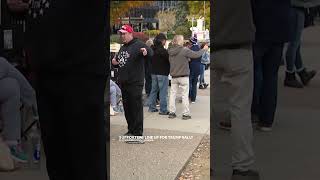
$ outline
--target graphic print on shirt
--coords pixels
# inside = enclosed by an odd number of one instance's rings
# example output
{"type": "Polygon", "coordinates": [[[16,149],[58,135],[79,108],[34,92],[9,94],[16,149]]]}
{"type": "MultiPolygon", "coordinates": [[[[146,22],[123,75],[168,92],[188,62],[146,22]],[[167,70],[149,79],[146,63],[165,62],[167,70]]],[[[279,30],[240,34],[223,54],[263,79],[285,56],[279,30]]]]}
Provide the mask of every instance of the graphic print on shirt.
{"type": "Polygon", "coordinates": [[[29,16],[33,17],[35,19],[39,17],[44,15],[47,8],[48,9],[50,6],[50,0],[31,0],[29,3],[29,7],[30,7],[28,12],[29,16]]]}
{"type": "Polygon", "coordinates": [[[122,51],[117,55],[117,59],[119,63],[119,67],[124,67],[127,62],[127,61],[130,56],[130,54],[126,51],[122,51]]]}

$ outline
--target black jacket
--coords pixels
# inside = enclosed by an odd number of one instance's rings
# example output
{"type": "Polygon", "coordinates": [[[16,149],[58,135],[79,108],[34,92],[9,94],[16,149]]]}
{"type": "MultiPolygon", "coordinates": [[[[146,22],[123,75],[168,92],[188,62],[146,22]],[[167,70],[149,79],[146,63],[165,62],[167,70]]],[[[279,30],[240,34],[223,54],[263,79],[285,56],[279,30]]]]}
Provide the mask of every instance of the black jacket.
{"type": "Polygon", "coordinates": [[[162,46],[158,46],[154,47],[153,45],[154,55],[151,62],[151,74],[159,75],[163,75],[168,76],[170,71],[169,55],[167,50],[162,46]]]}
{"type": "Polygon", "coordinates": [[[41,1],[37,0],[33,0],[28,13],[26,33],[27,42],[26,47],[27,53],[31,61],[32,67],[40,71],[60,71],[91,72],[101,74],[106,74],[107,51],[106,28],[107,19],[106,16],[106,9],[107,5],[105,0],[96,0],[92,1],[88,0],[81,1],[77,0],[47,0],[41,1]]]}
{"type": "Polygon", "coordinates": [[[254,36],[255,30],[252,17],[252,13],[251,4],[250,0],[215,0],[212,8],[213,16],[213,26],[212,31],[213,37],[214,49],[219,50],[217,49],[222,49],[234,46],[238,46],[251,44],[254,40],[254,36]]]}
{"type": "Polygon", "coordinates": [[[128,43],[123,45],[120,49],[116,57],[116,59],[119,63],[119,82],[123,84],[130,84],[143,85],[144,83],[144,58],[147,58],[153,56],[153,50],[141,41],[136,38],[135,38],[128,43]],[[144,57],[140,49],[141,48],[146,48],[148,53],[146,57],[144,57]]]}
{"type": "Polygon", "coordinates": [[[291,4],[291,0],[252,0],[253,7],[253,11],[254,23],[256,27],[256,40],[259,41],[269,42],[276,43],[282,43],[287,42],[293,37],[292,34],[290,25],[293,24],[290,22],[291,4]]]}

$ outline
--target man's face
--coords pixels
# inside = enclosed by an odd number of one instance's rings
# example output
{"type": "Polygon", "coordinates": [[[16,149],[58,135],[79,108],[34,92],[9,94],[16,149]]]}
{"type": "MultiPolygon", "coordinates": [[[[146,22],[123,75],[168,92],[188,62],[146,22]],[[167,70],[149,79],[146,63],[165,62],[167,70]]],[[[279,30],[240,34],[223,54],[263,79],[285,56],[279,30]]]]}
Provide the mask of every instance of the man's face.
{"type": "Polygon", "coordinates": [[[124,44],[128,43],[129,42],[133,39],[133,37],[132,33],[124,32],[125,33],[120,33],[121,39],[124,44]]]}

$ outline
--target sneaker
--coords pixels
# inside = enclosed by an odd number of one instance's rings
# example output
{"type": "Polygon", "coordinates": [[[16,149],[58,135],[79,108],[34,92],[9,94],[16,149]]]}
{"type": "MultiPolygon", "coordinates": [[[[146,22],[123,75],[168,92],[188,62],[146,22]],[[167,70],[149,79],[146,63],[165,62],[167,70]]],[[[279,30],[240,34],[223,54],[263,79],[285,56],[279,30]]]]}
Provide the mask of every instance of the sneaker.
{"type": "Polygon", "coordinates": [[[272,128],[267,126],[258,126],[258,130],[259,130],[263,132],[271,132],[272,130],[272,128]]]}
{"type": "Polygon", "coordinates": [[[149,109],[148,112],[158,112],[160,110],[156,109],[149,109]]]}
{"type": "Polygon", "coordinates": [[[169,113],[168,119],[169,118],[171,119],[176,118],[176,114],[174,113],[169,113]]]}
{"type": "Polygon", "coordinates": [[[169,115],[169,114],[168,110],[167,112],[159,112],[159,115],[169,115]]]}
{"type": "Polygon", "coordinates": [[[231,123],[229,122],[225,122],[223,121],[219,123],[219,128],[223,129],[224,130],[229,130],[227,131],[231,130],[231,123]]]}
{"type": "Polygon", "coordinates": [[[16,145],[14,145],[9,147],[11,154],[12,158],[16,161],[22,163],[27,163],[28,161],[27,155],[24,153],[22,149],[20,144],[16,145]]]}
{"type": "Polygon", "coordinates": [[[191,101],[191,104],[195,104],[195,101],[191,101]]]}
{"type": "Polygon", "coordinates": [[[205,89],[205,87],[202,83],[200,86],[199,84],[199,89],[205,89]]]}
{"type": "Polygon", "coordinates": [[[182,119],[185,120],[191,119],[191,116],[189,115],[184,115],[183,114],[182,119]]]}
{"type": "Polygon", "coordinates": [[[258,172],[253,170],[244,171],[234,170],[233,169],[233,173],[231,179],[232,180],[260,180],[260,177],[258,172]]]}

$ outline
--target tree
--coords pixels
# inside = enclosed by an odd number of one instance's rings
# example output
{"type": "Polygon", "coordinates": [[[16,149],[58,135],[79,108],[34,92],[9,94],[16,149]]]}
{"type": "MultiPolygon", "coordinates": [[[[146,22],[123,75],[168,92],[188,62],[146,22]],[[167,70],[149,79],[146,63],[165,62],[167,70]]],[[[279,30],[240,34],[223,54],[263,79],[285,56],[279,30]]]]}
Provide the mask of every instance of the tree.
{"type": "Polygon", "coordinates": [[[176,22],[176,12],[172,10],[168,10],[166,11],[160,11],[156,14],[156,18],[159,19],[159,30],[163,32],[172,31],[173,31],[173,28],[176,22]]]}
{"type": "Polygon", "coordinates": [[[179,26],[184,26],[189,27],[188,25],[188,21],[187,17],[189,12],[189,10],[188,6],[187,1],[179,1],[177,5],[176,18],[176,23],[174,29],[175,29],[179,26]]]}
{"type": "Polygon", "coordinates": [[[110,4],[110,24],[111,26],[117,22],[118,18],[123,17],[128,13],[131,9],[145,6],[154,3],[153,1],[111,1],[110,4]]]}
{"type": "Polygon", "coordinates": [[[196,19],[201,17],[205,17],[205,27],[206,29],[210,29],[210,1],[189,1],[187,2],[189,10],[189,14],[188,18],[191,19],[193,16],[196,19]]]}

